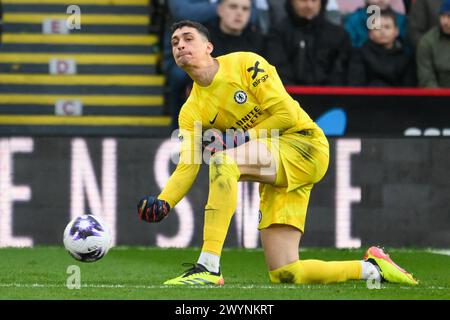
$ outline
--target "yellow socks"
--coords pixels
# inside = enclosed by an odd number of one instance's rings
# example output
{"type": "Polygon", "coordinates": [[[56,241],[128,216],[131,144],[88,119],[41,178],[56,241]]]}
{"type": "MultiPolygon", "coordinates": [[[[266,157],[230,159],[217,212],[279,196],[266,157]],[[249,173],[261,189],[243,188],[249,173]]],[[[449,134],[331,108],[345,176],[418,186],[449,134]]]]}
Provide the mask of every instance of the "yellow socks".
{"type": "Polygon", "coordinates": [[[269,272],[271,282],[276,283],[312,284],[323,284],[341,282],[354,279],[357,280],[361,279],[362,268],[360,260],[350,261],[332,261],[328,262],[317,260],[299,260],[269,272]]]}
{"type": "Polygon", "coordinates": [[[210,182],[208,200],[205,209],[204,240],[202,252],[208,252],[220,256],[232,216],[237,206],[237,189],[240,173],[237,165],[234,160],[222,152],[213,156],[210,160],[210,172],[209,176],[210,182]]]}

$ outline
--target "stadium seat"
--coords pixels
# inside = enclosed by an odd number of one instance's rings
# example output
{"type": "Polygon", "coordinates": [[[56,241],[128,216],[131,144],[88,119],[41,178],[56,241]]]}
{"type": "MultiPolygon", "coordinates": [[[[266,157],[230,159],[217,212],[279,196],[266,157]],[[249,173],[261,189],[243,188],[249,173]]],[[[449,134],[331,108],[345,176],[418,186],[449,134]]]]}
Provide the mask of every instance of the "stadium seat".
{"type": "Polygon", "coordinates": [[[151,0],[80,0],[76,2],[81,14],[77,17],[77,8],[70,8],[71,2],[66,0],[3,0],[3,33],[0,48],[0,134],[99,134],[150,135],[159,136],[168,132],[171,117],[163,116],[164,77],[158,71],[160,53],[158,25],[153,25],[151,19],[151,0]]]}

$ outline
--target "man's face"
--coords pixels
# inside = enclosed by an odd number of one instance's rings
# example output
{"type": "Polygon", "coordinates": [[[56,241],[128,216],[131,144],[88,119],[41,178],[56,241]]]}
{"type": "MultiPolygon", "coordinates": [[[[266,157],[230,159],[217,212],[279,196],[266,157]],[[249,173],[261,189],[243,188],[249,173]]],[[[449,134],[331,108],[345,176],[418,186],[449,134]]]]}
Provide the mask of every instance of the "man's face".
{"type": "Polygon", "coordinates": [[[369,38],[374,42],[380,45],[387,47],[391,47],[395,41],[399,34],[399,30],[395,25],[393,20],[391,17],[387,17],[381,16],[380,19],[380,29],[369,30],[369,38]]]}
{"type": "Polygon", "coordinates": [[[317,16],[319,13],[321,9],[321,0],[291,0],[292,5],[297,16],[310,20],[317,16]]]}
{"type": "Polygon", "coordinates": [[[196,29],[192,27],[185,26],[178,29],[172,34],[171,42],[172,46],[172,52],[176,63],[179,67],[183,68],[196,65],[211,54],[213,47],[211,43],[196,29]]]}
{"type": "Polygon", "coordinates": [[[218,7],[218,14],[220,18],[221,22],[220,23],[221,29],[227,33],[234,34],[240,34],[247,25],[250,19],[251,11],[251,0],[223,0],[218,7]]]}
{"type": "Polygon", "coordinates": [[[440,15],[440,24],[441,28],[445,34],[446,34],[450,35],[450,13],[444,13],[440,15]]]}
{"type": "Polygon", "coordinates": [[[390,7],[391,3],[391,0],[366,0],[367,5],[375,5],[379,6],[381,10],[384,10],[390,7]]]}

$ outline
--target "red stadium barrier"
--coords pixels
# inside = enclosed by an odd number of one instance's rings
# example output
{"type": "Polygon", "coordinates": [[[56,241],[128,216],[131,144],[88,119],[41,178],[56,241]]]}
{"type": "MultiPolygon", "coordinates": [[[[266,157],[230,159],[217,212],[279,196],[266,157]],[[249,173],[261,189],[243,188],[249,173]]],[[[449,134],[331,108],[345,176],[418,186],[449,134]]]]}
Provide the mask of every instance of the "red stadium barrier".
{"type": "Polygon", "coordinates": [[[447,136],[450,128],[450,89],[400,88],[325,87],[291,86],[286,86],[287,91],[297,100],[305,111],[322,126],[328,135],[367,137],[402,137],[410,135],[411,129],[415,132],[427,132],[431,128],[435,131],[447,136]]]}
{"type": "Polygon", "coordinates": [[[414,88],[392,88],[388,87],[384,88],[371,88],[349,87],[318,87],[296,86],[286,86],[286,90],[291,94],[325,95],[353,95],[376,96],[450,96],[450,89],[436,89],[414,88]]]}

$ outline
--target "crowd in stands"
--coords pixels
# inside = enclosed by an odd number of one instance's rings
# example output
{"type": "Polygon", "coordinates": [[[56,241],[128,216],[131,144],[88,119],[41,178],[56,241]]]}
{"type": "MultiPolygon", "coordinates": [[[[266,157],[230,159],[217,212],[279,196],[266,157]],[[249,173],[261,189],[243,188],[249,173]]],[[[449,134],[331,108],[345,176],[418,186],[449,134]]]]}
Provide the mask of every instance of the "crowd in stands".
{"type": "MultiPolygon", "coordinates": [[[[391,87],[450,87],[450,0],[303,0],[167,0],[171,18],[169,23],[185,19],[195,20],[206,25],[210,31],[214,49],[213,55],[217,56],[236,51],[252,51],[262,55],[277,68],[285,85],[391,87]],[[367,10],[372,5],[378,6],[380,15],[378,20],[370,19],[374,11],[367,10]]],[[[173,61],[168,33],[167,32],[164,65],[170,91],[169,95],[172,115],[176,116],[187,95],[190,79],[173,61]]]]}
{"type": "MultiPolygon", "coordinates": [[[[168,92],[166,97],[175,126],[179,110],[187,97],[192,83],[187,74],[175,64],[172,55],[169,29],[173,22],[187,19],[199,22],[208,27],[214,47],[213,56],[218,56],[237,51],[251,51],[260,54],[276,67],[284,84],[304,86],[341,86],[450,88],[450,0],[154,0],[162,5],[164,9],[153,12],[152,21],[165,16],[162,38],[163,48],[162,71],[166,77],[168,92]],[[380,10],[374,11],[374,6],[380,10]]],[[[0,6],[0,37],[1,33],[1,10],[0,6]]]]}
{"type": "MultiPolygon", "coordinates": [[[[175,21],[187,19],[200,22],[208,26],[214,47],[213,57],[236,51],[252,51],[260,54],[276,67],[285,85],[316,86],[410,87],[445,88],[450,86],[450,0],[173,0],[166,0],[169,13],[168,25],[175,21]]],[[[164,56],[164,70],[170,90],[169,96],[174,125],[179,111],[186,98],[191,83],[189,78],[173,61],[170,44],[170,33],[166,31],[164,56]]]]}

